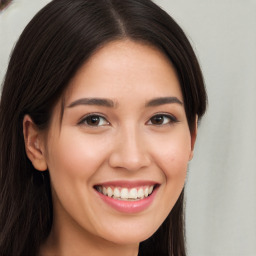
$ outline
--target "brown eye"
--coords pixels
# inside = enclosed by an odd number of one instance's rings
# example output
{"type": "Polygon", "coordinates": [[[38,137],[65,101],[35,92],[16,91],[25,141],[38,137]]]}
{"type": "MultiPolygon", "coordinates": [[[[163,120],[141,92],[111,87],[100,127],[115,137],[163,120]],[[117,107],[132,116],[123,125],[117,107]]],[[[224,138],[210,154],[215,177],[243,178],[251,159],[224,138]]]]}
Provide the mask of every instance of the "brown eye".
{"type": "Polygon", "coordinates": [[[99,115],[88,115],[90,116],[86,116],[79,124],[84,124],[88,126],[101,126],[108,125],[109,123],[105,118],[99,115]]]}
{"type": "Polygon", "coordinates": [[[156,125],[158,126],[167,124],[177,122],[177,119],[174,117],[170,115],[159,114],[154,116],[149,120],[149,124],[152,125],[156,125]]]}
{"type": "Polygon", "coordinates": [[[96,116],[91,116],[87,118],[87,124],[90,125],[98,125],[100,122],[100,117],[96,116]]]}
{"type": "Polygon", "coordinates": [[[158,115],[160,116],[155,116],[152,118],[151,119],[151,123],[155,125],[159,125],[163,124],[164,120],[164,116],[162,116],[158,115]]]}

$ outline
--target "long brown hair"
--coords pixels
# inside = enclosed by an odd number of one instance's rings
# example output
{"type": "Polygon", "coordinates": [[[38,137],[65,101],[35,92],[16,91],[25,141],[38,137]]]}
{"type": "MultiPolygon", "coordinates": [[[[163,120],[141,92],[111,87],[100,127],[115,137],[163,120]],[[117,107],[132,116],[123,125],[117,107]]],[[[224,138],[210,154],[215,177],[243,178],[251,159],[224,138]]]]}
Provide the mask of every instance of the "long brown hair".
{"type": "MultiPolygon", "coordinates": [[[[13,51],[4,82],[0,106],[0,233],[0,255],[36,255],[42,242],[47,238],[51,229],[52,221],[52,207],[50,183],[50,179],[48,171],[43,174],[34,169],[25,152],[22,127],[23,116],[29,114],[39,129],[47,129],[52,110],[57,101],[81,65],[100,47],[110,41],[126,38],[136,41],[140,41],[154,45],[168,57],[177,73],[184,99],[186,115],[191,132],[195,126],[195,118],[197,114],[199,118],[204,114],[206,106],[206,95],[201,71],[195,55],[189,42],[182,30],[170,16],[150,0],[53,0],[36,15],[23,31],[13,51]]],[[[183,203],[184,190],[169,215],[153,236],[140,244],[139,255],[178,256],[186,255],[184,236],[184,228],[183,203]]]]}

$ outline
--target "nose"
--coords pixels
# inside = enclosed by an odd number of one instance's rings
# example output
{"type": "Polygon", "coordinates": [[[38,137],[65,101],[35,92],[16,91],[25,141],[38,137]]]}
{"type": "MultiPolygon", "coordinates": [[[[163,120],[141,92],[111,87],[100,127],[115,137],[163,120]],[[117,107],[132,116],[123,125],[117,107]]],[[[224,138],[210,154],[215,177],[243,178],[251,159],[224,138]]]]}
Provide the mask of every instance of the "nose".
{"type": "Polygon", "coordinates": [[[137,171],[150,165],[151,161],[150,155],[148,150],[145,136],[143,136],[143,132],[140,133],[137,129],[126,128],[116,136],[119,137],[115,139],[109,160],[109,165],[113,168],[120,168],[125,169],[129,171],[137,171]]]}

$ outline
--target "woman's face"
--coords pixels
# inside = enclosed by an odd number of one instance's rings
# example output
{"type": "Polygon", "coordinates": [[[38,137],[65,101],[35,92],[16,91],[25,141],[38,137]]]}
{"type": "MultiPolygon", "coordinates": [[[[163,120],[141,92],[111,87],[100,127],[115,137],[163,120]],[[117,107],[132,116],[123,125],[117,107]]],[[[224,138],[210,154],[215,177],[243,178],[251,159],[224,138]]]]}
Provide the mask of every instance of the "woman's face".
{"type": "Polygon", "coordinates": [[[61,122],[61,101],[54,109],[48,133],[43,142],[43,154],[50,173],[53,198],[54,212],[53,230],[65,231],[82,234],[90,239],[99,238],[119,244],[134,244],[146,239],[154,233],[171,211],[183,188],[186,175],[187,164],[191,157],[195,135],[191,136],[186,117],[183,99],[178,79],[174,70],[167,58],[159,51],[151,46],[127,40],[111,42],[99,50],[85,63],[72,80],[65,94],[63,118],[61,122]]]}

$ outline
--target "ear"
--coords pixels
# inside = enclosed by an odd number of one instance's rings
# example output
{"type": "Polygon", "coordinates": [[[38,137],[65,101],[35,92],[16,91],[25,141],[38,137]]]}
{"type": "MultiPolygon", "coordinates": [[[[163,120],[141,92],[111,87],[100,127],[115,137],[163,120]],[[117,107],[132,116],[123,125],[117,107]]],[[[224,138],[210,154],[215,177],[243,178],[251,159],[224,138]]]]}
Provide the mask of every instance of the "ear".
{"type": "Polygon", "coordinates": [[[194,148],[196,140],[197,135],[198,121],[198,115],[196,115],[194,127],[193,131],[191,133],[191,150],[190,154],[189,161],[192,160],[192,159],[194,155],[194,148]]]}
{"type": "Polygon", "coordinates": [[[47,164],[45,158],[43,154],[43,139],[42,135],[37,127],[34,123],[29,115],[25,115],[24,119],[23,120],[23,133],[25,144],[26,153],[28,157],[32,163],[35,169],[40,170],[38,171],[43,171],[47,170],[47,164]]]}

